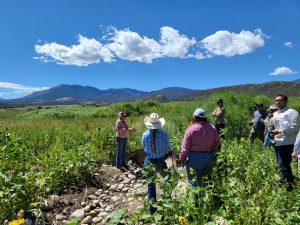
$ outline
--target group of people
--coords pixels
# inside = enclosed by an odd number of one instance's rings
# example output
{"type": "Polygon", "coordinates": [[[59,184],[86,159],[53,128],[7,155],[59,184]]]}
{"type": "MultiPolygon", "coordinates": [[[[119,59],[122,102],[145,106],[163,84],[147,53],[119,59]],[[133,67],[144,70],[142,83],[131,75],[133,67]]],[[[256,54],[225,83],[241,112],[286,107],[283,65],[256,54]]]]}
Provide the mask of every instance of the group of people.
{"type": "MultiPolygon", "coordinates": [[[[294,185],[294,180],[290,164],[293,156],[296,160],[300,158],[300,131],[296,139],[298,128],[298,112],[287,107],[288,96],[278,95],[275,100],[276,105],[272,105],[268,111],[263,110],[263,104],[256,104],[257,111],[254,113],[252,122],[253,124],[250,137],[252,141],[256,138],[271,144],[275,148],[277,161],[281,174],[281,182],[287,182],[291,190],[294,185]],[[265,141],[264,138],[264,133],[267,133],[265,141]]],[[[215,118],[215,124],[213,125],[208,122],[205,110],[201,108],[196,109],[192,116],[191,122],[185,132],[182,142],[179,158],[186,169],[189,183],[192,188],[203,185],[203,177],[211,174],[215,159],[215,155],[220,148],[221,140],[225,138],[222,131],[225,127],[225,122],[224,118],[226,110],[222,99],[217,99],[217,107],[212,114],[215,118]]],[[[165,157],[171,150],[170,142],[167,132],[161,129],[165,124],[165,119],[160,117],[156,112],[144,118],[144,123],[147,129],[142,136],[142,147],[146,154],[144,162],[145,171],[147,171],[147,178],[153,177],[155,173],[147,170],[149,164],[154,165],[155,171],[160,173],[164,177],[169,175],[166,171],[165,157]]],[[[116,124],[116,128],[118,148],[116,159],[116,168],[128,168],[126,157],[127,131],[134,131],[134,129],[129,127],[125,121],[126,113],[120,111],[116,124]]],[[[148,200],[156,201],[156,190],[155,183],[151,182],[148,185],[148,200]]],[[[153,206],[150,206],[150,213],[154,213],[157,209],[153,206]]],[[[196,205],[198,197],[196,193],[195,198],[196,205]]]]}
{"type": "MultiPolygon", "coordinates": [[[[189,182],[192,187],[202,186],[202,181],[204,176],[210,175],[214,162],[215,154],[220,147],[220,136],[224,137],[221,130],[225,127],[224,116],[226,111],[224,107],[222,99],[217,99],[217,107],[212,114],[216,119],[215,126],[209,124],[207,118],[205,110],[201,108],[196,109],[192,117],[191,123],[185,133],[182,143],[181,151],[179,157],[183,165],[186,165],[186,168],[189,182]]],[[[147,129],[142,136],[142,147],[146,154],[144,162],[144,166],[147,173],[147,178],[149,179],[155,174],[147,169],[150,164],[154,165],[156,172],[158,172],[164,177],[170,175],[165,171],[166,165],[165,161],[166,157],[171,150],[170,141],[167,132],[161,129],[165,124],[165,119],[159,117],[158,113],[153,113],[149,116],[145,116],[144,123],[147,129]]],[[[126,158],[127,132],[130,131],[134,131],[134,129],[129,127],[126,122],[126,113],[120,112],[115,126],[117,138],[118,147],[116,159],[116,167],[120,169],[127,169],[126,158]]],[[[148,185],[148,200],[156,201],[156,185],[151,181],[148,185]]],[[[154,213],[157,209],[150,205],[150,213],[154,213]]],[[[194,199],[197,200],[197,194],[194,199]]]]}
{"type": "Polygon", "coordinates": [[[277,95],[275,99],[275,105],[271,105],[267,112],[263,108],[263,103],[256,104],[256,110],[253,114],[252,123],[253,126],[251,130],[250,139],[253,142],[255,138],[259,138],[264,144],[264,146],[273,147],[275,150],[277,163],[281,173],[281,178],[280,182],[283,183],[288,182],[288,189],[292,191],[294,184],[294,178],[292,172],[291,166],[292,158],[296,161],[298,161],[298,172],[300,175],[300,165],[299,161],[300,157],[300,136],[298,118],[298,113],[295,109],[290,109],[287,105],[288,101],[288,97],[284,95],[277,95]]]}

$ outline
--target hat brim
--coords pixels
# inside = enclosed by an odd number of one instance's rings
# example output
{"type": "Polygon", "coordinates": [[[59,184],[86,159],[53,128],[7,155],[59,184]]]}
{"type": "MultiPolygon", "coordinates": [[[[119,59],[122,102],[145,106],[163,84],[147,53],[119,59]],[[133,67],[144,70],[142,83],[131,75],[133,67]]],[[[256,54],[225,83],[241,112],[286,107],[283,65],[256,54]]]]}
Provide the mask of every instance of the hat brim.
{"type": "Polygon", "coordinates": [[[165,124],[165,120],[164,118],[160,118],[159,120],[160,121],[156,123],[152,123],[149,121],[149,117],[147,115],[144,120],[144,122],[145,126],[149,129],[158,129],[162,128],[165,124]]]}

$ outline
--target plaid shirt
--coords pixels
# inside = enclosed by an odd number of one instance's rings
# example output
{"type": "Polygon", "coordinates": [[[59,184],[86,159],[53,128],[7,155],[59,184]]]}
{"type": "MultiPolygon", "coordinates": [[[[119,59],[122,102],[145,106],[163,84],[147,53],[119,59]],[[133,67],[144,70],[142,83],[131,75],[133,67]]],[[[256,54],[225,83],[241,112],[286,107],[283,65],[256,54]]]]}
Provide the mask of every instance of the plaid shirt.
{"type": "Polygon", "coordinates": [[[124,123],[122,120],[118,119],[116,122],[115,128],[116,130],[116,136],[119,138],[127,138],[128,125],[127,124],[124,120],[124,123]]]}
{"type": "Polygon", "coordinates": [[[208,123],[200,124],[201,123],[196,123],[191,126],[186,130],[182,143],[180,155],[180,159],[181,161],[185,161],[189,151],[201,152],[206,151],[216,152],[218,149],[220,145],[220,138],[218,133],[215,127],[208,123]]]}
{"type": "Polygon", "coordinates": [[[144,132],[142,136],[142,147],[146,153],[146,156],[150,158],[162,158],[170,148],[170,142],[168,136],[166,132],[161,130],[156,130],[156,138],[155,143],[156,151],[154,152],[151,151],[152,141],[152,134],[151,130],[148,130],[144,132]]]}

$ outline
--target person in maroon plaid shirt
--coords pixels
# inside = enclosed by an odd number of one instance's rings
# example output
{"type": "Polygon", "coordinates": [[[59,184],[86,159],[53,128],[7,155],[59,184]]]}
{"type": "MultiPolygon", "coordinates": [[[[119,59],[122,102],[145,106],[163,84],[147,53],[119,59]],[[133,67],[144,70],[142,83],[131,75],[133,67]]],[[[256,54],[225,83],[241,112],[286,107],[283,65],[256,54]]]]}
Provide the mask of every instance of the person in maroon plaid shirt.
{"type": "Polygon", "coordinates": [[[130,131],[134,131],[134,128],[129,128],[125,120],[126,116],[126,113],[122,112],[121,112],[119,113],[118,114],[118,119],[116,122],[115,128],[116,130],[116,137],[118,146],[116,158],[116,167],[119,169],[124,169],[122,168],[128,169],[128,166],[126,161],[126,157],[127,137],[127,132],[130,131]]]}
{"type": "MultiPolygon", "coordinates": [[[[203,176],[210,176],[214,162],[214,154],[218,151],[220,144],[220,138],[216,128],[212,125],[208,123],[205,111],[201,108],[197,108],[194,113],[192,120],[192,124],[188,127],[185,133],[182,143],[180,155],[180,159],[184,165],[185,163],[189,182],[192,188],[203,185],[203,176]]],[[[195,194],[195,204],[198,205],[198,194],[195,194]]]]}

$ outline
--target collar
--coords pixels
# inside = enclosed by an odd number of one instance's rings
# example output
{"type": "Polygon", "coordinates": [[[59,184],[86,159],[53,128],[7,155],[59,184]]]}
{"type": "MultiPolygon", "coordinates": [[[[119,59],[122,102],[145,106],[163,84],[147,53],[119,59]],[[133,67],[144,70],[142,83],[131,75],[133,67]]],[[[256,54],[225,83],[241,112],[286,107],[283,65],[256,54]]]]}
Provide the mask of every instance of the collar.
{"type": "Polygon", "coordinates": [[[289,109],[287,105],[285,108],[281,109],[278,110],[278,112],[282,113],[288,110],[289,109]]]}

